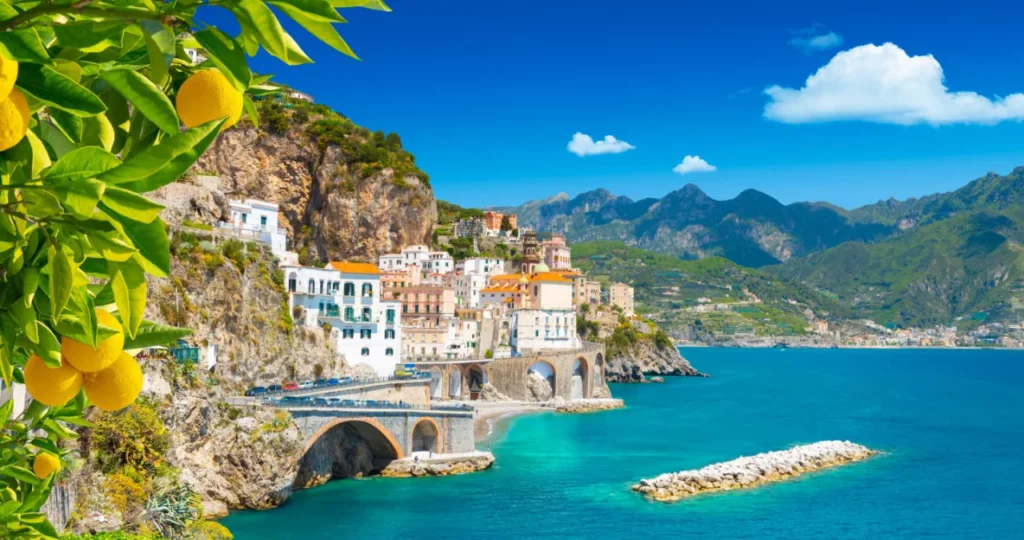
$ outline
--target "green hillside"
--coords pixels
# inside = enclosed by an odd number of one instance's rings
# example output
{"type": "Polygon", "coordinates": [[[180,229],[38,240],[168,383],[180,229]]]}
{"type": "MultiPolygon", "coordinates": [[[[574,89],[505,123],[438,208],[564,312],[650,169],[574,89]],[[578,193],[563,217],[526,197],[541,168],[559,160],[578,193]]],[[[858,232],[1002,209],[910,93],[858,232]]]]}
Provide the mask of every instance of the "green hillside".
{"type": "Polygon", "coordinates": [[[770,274],[740,266],[724,258],[713,257],[692,261],[628,246],[617,241],[591,241],[572,245],[574,264],[593,278],[605,282],[624,282],[633,286],[638,311],[668,327],[678,329],[695,325],[702,326],[715,333],[751,332],[762,335],[784,335],[805,333],[808,323],[804,311],[809,309],[816,317],[833,320],[847,318],[852,314],[844,305],[804,286],[770,274]],[[694,308],[703,304],[729,304],[731,308],[709,312],[695,312],[694,308]]]}
{"type": "Polygon", "coordinates": [[[1024,212],[1019,205],[1000,211],[987,210],[957,213],[954,217],[911,230],[898,237],[871,245],[853,242],[801,259],[795,259],[766,270],[782,277],[803,282],[834,294],[861,316],[872,318],[882,324],[919,327],[947,324],[962,316],[961,326],[984,320],[1020,319],[1013,312],[1023,298],[1024,257],[1022,253],[1024,212]]]}

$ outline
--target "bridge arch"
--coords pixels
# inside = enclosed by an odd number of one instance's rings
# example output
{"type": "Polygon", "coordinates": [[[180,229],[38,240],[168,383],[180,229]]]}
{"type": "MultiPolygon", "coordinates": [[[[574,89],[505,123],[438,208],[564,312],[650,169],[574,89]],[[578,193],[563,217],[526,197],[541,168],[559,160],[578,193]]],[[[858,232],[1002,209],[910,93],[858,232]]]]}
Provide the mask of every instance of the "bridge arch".
{"type": "Polygon", "coordinates": [[[353,418],[340,418],[332,420],[317,430],[307,441],[302,454],[306,454],[329,430],[343,424],[349,424],[367,443],[373,450],[393,459],[400,459],[405,457],[401,446],[392,432],[378,421],[368,417],[355,417],[353,418]]]}
{"type": "Polygon", "coordinates": [[[414,424],[411,434],[411,438],[410,453],[428,451],[436,453],[440,453],[443,446],[441,438],[442,431],[434,419],[427,417],[423,417],[414,424]]]}
{"type": "Polygon", "coordinates": [[[557,369],[550,361],[539,359],[530,364],[527,370],[527,401],[541,402],[550,400],[555,397],[557,386],[557,369]]]}
{"type": "Polygon", "coordinates": [[[393,433],[377,420],[368,417],[335,418],[322,426],[307,440],[292,483],[295,489],[317,486],[335,478],[360,477],[378,472],[395,460],[405,457],[405,452],[393,433]]]}
{"type": "Polygon", "coordinates": [[[572,369],[572,399],[591,398],[591,378],[589,364],[585,357],[581,356],[574,361],[572,369]],[[577,378],[580,380],[577,385],[577,378]]]}

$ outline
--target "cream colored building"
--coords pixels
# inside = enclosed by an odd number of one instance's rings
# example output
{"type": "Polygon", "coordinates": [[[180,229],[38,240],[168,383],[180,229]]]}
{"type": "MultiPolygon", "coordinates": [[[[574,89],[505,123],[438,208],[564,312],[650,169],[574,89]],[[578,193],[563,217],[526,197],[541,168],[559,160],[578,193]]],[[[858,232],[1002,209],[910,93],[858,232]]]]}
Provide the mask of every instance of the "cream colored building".
{"type": "Polygon", "coordinates": [[[623,313],[627,316],[632,316],[634,313],[634,289],[628,285],[621,283],[612,283],[609,288],[609,303],[613,306],[617,306],[622,309],[623,313]]]}

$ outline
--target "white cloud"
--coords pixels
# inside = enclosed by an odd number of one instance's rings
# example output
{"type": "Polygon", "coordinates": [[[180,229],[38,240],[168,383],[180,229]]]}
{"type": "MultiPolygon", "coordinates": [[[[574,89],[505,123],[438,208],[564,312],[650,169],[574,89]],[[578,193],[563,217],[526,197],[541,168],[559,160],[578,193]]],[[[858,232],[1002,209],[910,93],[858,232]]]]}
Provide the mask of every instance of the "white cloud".
{"type": "Polygon", "coordinates": [[[595,141],[588,135],[577,131],[567,146],[569,151],[581,157],[592,155],[609,154],[615,154],[624,152],[635,149],[633,145],[618,139],[610,135],[606,135],[602,140],[595,141]]]}
{"type": "Polygon", "coordinates": [[[831,31],[824,34],[816,35],[805,37],[794,38],[789,41],[790,45],[802,51],[806,54],[810,54],[814,52],[837,48],[843,45],[844,41],[841,35],[831,31]]]}
{"type": "Polygon", "coordinates": [[[764,91],[772,100],[765,106],[764,117],[786,123],[807,123],[846,120],[856,120],[903,125],[926,124],[936,125],[962,123],[991,125],[1006,120],[1024,120],[1024,94],[1017,93],[1001,98],[990,99],[971,91],[950,92],[945,86],[942,67],[932,55],[910,56],[896,44],[886,43],[880,46],[868,44],[837,53],[828,63],[807,79],[803,88],[795,89],[772,85],[764,91]]]}
{"type": "Polygon", "coordinates": [[[682,175],[699,172],[712,172],[717,170],[717,167],[710,164],[698,156],[692,156],[688,155],[683,158],[682,162],[672,169],[673,171],[678,174],[682,175]]]}

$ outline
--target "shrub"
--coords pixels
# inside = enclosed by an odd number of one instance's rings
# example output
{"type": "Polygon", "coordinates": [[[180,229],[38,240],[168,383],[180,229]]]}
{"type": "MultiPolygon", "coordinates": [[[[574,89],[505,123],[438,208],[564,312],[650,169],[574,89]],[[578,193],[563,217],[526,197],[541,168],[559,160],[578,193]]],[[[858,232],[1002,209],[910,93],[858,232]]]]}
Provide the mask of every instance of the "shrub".
{"type": "Polygon", "coordinates": [[[207,224],[186,219],[182,221],[182,225],[186,227],[208,231],[212,231],[214,226],[207,224]]]}

